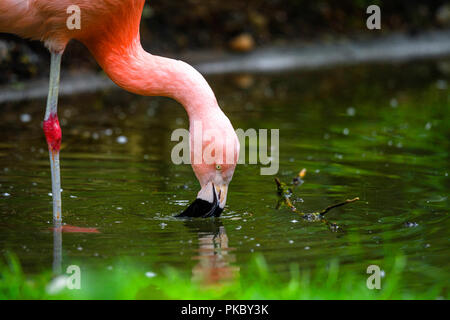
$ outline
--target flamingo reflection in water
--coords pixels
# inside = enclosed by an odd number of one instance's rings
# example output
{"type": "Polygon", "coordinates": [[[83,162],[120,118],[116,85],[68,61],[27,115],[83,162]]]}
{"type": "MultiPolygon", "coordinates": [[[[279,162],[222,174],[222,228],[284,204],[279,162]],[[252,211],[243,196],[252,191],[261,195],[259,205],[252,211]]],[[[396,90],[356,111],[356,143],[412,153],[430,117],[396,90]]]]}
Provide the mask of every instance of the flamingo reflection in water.
{"type": "Polygon", "coordinates": [[[194,255],[191,259],[198,261],[192,270],[192,281],[200,284],[203,286],[208,286],[221,284],[232,281],[239,275],[240,267],[233,265],[237,257],[232,252],[234,248],[229,247],[229,241],[225,227],[220,220],[215,219],[213,220],[186,220],[185,225],[189,228],[198,233],[198,239],[199,247],[197,251],[199,255],[194,255]]]}

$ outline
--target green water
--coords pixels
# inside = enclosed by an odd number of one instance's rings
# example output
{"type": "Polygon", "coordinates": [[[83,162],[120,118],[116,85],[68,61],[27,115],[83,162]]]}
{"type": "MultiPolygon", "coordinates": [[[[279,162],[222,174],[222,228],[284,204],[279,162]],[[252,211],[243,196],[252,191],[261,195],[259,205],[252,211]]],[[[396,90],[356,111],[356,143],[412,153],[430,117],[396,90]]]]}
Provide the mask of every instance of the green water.
{"type": "MultiPolygon", "coordinates": [[[[331,204],[359,195],[361,201],[328,212],[328,219],[341,227],[342,232],[331,232],[325,224],[307,222],[284,207],[276,211],[277,196],[273,176],[261,176],[259,165],[239,165],[229,189],[227,207],[222,217],[215,220],[180,221],[172,217],[194,199],[200,187],[189,165],[172,165],[170,133],[177,128],[187,128],[187,118],[183,108],[170,99],[141,97],[113,88],[103,92],[60,98],[60,109],[63,137],[61,157],[62,177],[63,221],[72,226],[97,228],[101,233],[62,233],[62,267],[77,263],[82,269],[110,270],[115,262],[124,258],[157,274],[167,265],[197,276],[207,274],[211,282],[235,277],[248,266],[253,254],[262,253],[271,269],[283,277],[293,262],[305,269],[315,269],[318,264],[337,259],[343,264],[343,271],[365,275],[367,266],[379,263],[387,256],[400,253],[407,258],[405,273],[409,287],[419,290],[449,276],[449,167],[450,107],[448,61],[405,64],[347,67],[318,71],[250,76],[243,80],[233,76],[216,76],[208,78],[221,106],[236,128],[255,128],[280,129],[280,169],[277,177],[289,183],[301,168],[308,168],[305,183],[294,191],[293,200],[298,209],[307,212],[320,210],[331,204]],[[117,143],[120,136],[126,137],[126,143],[117,143]],[[251,86],[242,89],[244,81],[251,86]]],[[[12,251],[18,256],[26,273],[31,274],[52,268],[54,253],[48,155],[41,127],[45,100],[1,104],[0,129],[2,133],[0,144],[0,251],[12,251]],[[23,114],[31,115],[31,122],[20,121],[23,114]]],[[[391,265],[380,265],[388,278],[391,265]]]]}

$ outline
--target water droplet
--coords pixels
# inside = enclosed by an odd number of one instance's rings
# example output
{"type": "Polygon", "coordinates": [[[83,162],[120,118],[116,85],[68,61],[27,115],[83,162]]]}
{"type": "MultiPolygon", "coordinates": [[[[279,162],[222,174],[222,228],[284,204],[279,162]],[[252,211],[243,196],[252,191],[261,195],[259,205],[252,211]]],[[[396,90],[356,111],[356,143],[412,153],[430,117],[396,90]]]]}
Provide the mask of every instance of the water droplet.
{"type": "Polygon", "coordinates": [[[438,80],[436,84],[436,85],[438,89],[443,90],[447,89],[447,84],[446,80],[438,80]]]}
{"type": "Polygon", "coordinates": [[[396,108],[398,106],[398,102],[397,99],[393,98],[390,100],[390,105],[392,108],[396,108]]]}
{"type": "Polygon", "coordinates": [[[125,144],[129,141],[128,140],[126,136],[119,136],[118,138],[117,136],[117,140],[116,138],[117,143],[121,144],[125,144]]]}
{"type": "Polygon", "coordinates": [[[152,272],[148,271],[150,272],[146,272],[145,275],[146,277],[151,278],[155,277],[156,275],[156,273],[152,272]]]}
{"type": "Polygon", "coordinates": [[[348,107],[346,111],[348,116],[354,116],[356,112],[355,108],[352,107],[348,107]]]}
{"type": "Polygon", "coordinates": [[[20,117],[20,121],[24,123],[27,123],[31,121],[31,119],[32,119],[30,114],[24,113],[25,114],[21,114],[20,117]]]}
{"type": "Polygon", "coordinates": [[[305,246],[304,248],[305,250],[309,250],[311,248],[309,246],[305,246]]]}
{"type": "Polygon", "coordinates": [[[289,244],[293,244],[295,242],[293,240],[289,240],[289,244]]]}
{"type": "Polygon", "coordinates": [[[343,130],[343,134],[346,135],[350,134],[349,133],[349,129],[348,128],[344,128],[343,130]]]}
{"type": "Polygon", "coordinates": [[[404,226],[409,228],[416,227],[419,225],[415,222],[410,222],[408,221],[404,223],[404,226]]]}

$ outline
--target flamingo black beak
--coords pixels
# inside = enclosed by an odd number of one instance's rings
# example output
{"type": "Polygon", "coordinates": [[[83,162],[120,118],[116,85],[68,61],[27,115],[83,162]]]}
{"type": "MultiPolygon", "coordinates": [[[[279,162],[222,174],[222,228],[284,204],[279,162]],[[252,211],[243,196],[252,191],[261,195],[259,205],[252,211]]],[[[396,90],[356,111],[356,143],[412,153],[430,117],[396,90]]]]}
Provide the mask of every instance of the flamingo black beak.
{"type": "Polygon", "coordinates": [[[210,182],[202,188],[198,194],[196,199],[190,204],[188,208],[181,213],[175,217],[201,217],[205,218],[212,217],[219,217],[223,211],[226,201],[227,192],[228,186],[224,185],[216,186],[214,183],[210,182]]]}

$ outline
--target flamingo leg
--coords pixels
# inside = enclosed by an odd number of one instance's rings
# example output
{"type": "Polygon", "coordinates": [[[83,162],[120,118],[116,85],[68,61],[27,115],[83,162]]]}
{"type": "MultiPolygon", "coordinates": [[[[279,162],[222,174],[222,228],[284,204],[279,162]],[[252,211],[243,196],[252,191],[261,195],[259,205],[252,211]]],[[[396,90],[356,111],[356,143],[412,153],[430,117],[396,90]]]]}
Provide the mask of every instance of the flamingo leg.
{"type": "Polygon", "coordinates": [[[61,222],[61,192],[60,169],[59,154],[61,142],[61,130],[57,114],[57,108],[60,73],[60,68],[62,53],[51,52],[51,60],[49,86],[49,89],[43,127],[49,150],[51,170],[52,186],[53,210],[53,220],[56,222],[61,222]]]}

